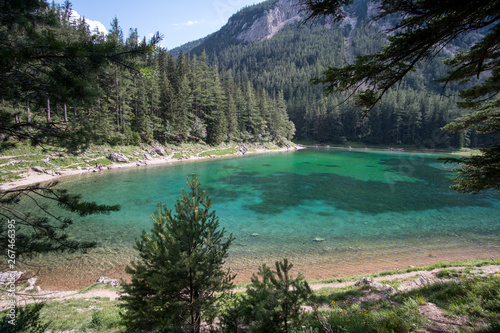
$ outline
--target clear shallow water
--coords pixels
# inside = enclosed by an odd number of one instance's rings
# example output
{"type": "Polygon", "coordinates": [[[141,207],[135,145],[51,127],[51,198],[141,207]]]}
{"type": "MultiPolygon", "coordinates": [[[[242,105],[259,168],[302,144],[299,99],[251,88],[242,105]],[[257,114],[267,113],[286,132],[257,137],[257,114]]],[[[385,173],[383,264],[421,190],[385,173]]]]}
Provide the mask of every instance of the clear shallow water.
{"type": "Polygon", "coordinates": [[[75,238],[96,239],[101,245],[85,254],[45,256],[36,259],[45,265],[40,272],[42,285],[48,288],[75,288],[93,283],[98,276],[125,277],[122,268],[137,256],[132,245],[143,229],[150,231],[152,224],[150,217],[160,201],[172,209],[186,182],[186,176],[196,173],[213,204],[223,226],[236,237],[230,252],[228,264],[238,275],[238,281],[246,280],[260,265],[287,257],[309,278],[314,279],[416,265],[445,260],[500,257],[500,193],[492,192],[475,196],[453,192],[449,188],[453,174],[446,170],[434,155],[387,152],[306,149],[287,153],[278,153],[146,167],[83,175],[66,179],[61,186],[83,194],[84,199],[109,204],[121,204],[122,211],[108,215],[92,216],[81,219],[71,227],[70,233],[75,238]]]}

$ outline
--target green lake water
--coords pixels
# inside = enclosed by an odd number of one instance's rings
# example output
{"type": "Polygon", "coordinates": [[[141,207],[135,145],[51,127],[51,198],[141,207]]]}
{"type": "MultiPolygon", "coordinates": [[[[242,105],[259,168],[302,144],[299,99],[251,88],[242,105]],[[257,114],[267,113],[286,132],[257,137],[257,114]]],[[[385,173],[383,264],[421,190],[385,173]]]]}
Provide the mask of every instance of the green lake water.
{"type": "Polygon", "coordinates": [[[97,240],[101,245],[85,254],[68,254],[40,257],[35,260],[45,264],[41,272],[43,284],[48,287],[64,286],[71,287],[89,284],[99,276],[123,277],[123,267],[138,255],[133,249],[134,239],[153,226],[150,217],[160,201],[172,209],[186,182],[186,176],[196,173],[213,204],[222,226],[236,237],[227,263],[243,282],[263,263],[270,263],[286,257],[309,278],[313,279],[416,265],[445,260],[500,257],[500,193],[492,191],[478,195],[460,194],[449,189],[453,176],[434,155],[356,150],[305,149],[300,151],[254,155],[126,169],[82,175],[65,179],[61,186],[83,194],[83,199],[109,204],[121,204],[121,212],[79,219],[69,231],[74,238],[97,240]]]}

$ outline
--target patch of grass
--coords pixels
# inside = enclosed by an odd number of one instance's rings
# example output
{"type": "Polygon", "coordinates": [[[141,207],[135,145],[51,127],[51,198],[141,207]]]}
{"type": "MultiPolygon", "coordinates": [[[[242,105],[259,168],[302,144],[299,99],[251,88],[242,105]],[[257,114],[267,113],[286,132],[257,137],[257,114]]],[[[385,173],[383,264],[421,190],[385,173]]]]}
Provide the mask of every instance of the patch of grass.
{"type": "Polygon", "coordinates": [[[481,150],[477,149],[466,148],[462,148],[458,151],[452,152],[453,155],[463,156],[465,157],[482,155],[482,154],[481,150]]]}
{"type": "Polygon", "coordinates": [[[500,276],[490,276],[485,278],[477,277],[463,281],[460,283],[450,283],[445,289],[428,298],[438,305],[454,314],[463,316],[467,315],[476,317],[477,318],[500,319],[500,276]]]}
{"type": "MultiPolygon", "coordinates": [[[[96,297],[91,299],[74,299],[57,302],[57,301],[48,302],[40,309],[38,323],[41,325],[47,325],[47,329],[54,331],[65,331],[77,329],[80,332],[103,332],[110,329],[116,329],[120,327],[119,306],[119,301],[112,302],[105,298],[96,297]]],[[[8,312],[4,311],[0,313],[0,319],[1,321],[8,312]]],[[[21,306],[19,310],[24,309],[21,306]]]]}
{"type": "Polygon", "coordinates": [[[238,151],[237,148],[233,147],[229,148],[221,149],[214,150],[211,150],[202,152],[202,153],[198,156],[203,157],[214,155],[220,156],[229,154],[233,154],[237,152],[238,151]]]}
{"type": "Polygon", "coordinates": [[[120,319],[119,311],[114,311],[117,309],[109,309],[109,311],[103,310],[93,310],[90,319],[87,323],[82,324],[82,332],[86,332],[87,330],[93,332],[103,332],[103,331],[117,328],[121,326],[120,322],[121,318],[120,319]]]}
{"type": "MultiPolygon", "coordinates": [[[[366,304],[357,303],[351,304],[339,303],[331,302],[330,309],[319,312],[319,316],[323,318],[323,324],[332,332],[347,332],[351,333],[378,332],[409,332],[421,328],[425,324],[426,320],[419,312],[420,301],[409,298],[403,303],[398,305],[382,300],[378,302],[366,304]]],[[[313,320],[311,315],[311,323],[310,327],[314,330],[322,330],[317,320],[313,320]]]]}
{"type": "Polygon", "coordinates": [[[436,273],[436,276],[439,278],[444,279],[459,278],[462,274],[462,273],[455,269],[447,270],[449,269],[443,269],[436,273]]]}
{"type": "Polygon", "coordinates": [[[184,154],[182,152],[178,152],[174,154],[173,157],[175,159],[181,159],[184,154]]]}
{"type": "Polygon", "coordinates": [[[419,313],[419,309],[420,303],[416,300],[412,298],[407,298],[401,305],[389,304],[383,306],[377,311],[371,312],[370,321],[371,329],[375,332],[407,332],[414,331],[424,326],[427,320],[424,316],[419,313]]]}
{"type": "Polygon", "coordinates": [[[1,171],[0,174],[0,182],[9,182],[15,180],[23,178],[21,177],[19,172],[3,171],[1,171]]]}
{"type": "Polygon", "coordinates": [[[78,291],[79,294],[83,294],[93,290],[107,290],[122,291],[121,288],[117,287],[113,287],[108,283],[105,284],[101,283],[95,283],[82,289],[78,291]]]}
{"type": "Polygon", "coordinates": [[[334,293],[331,288],[322,288],[314,292],[313,301],[318,304],[346,304],[345,300],[349,296],[357,298],[363,296],[364,294],[360,289],[352,286],[342,288],[336,288],[334,293]]]}

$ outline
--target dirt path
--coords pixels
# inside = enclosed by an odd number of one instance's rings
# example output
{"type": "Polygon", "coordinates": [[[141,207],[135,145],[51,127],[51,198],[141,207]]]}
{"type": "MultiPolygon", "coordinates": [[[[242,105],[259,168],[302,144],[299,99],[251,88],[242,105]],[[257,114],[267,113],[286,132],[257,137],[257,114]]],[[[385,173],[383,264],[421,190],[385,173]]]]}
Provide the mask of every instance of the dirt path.
{"type": "MultiPolygon", "coordinates": [[[[438,276],[438,272],[445,270],[454,270],[459,271],[465,269],[465,267],[449,267],[429,271],[425,270],[420,270],[407,273],[389,275],[371,278],[372,283],[382,287],[381,289],[377,288],[373,288],[367,292],[365,296],[361,297],[359,301],[373,301],[387,298],[394,293],[407,291],[427,285],[451,280],[443,280],[438,276]],[[398,281],[399,287],[392,292],[388,292],[386,286],[383,282],[398,281]]],[[[121,295],[119,291],[107,289],[99,289],[95,288],[86,292],[77,291],[43,291],[33,294],[27,294],[19,293],[17,301],[17,305],[24,305],[37,302],[50,301],[54,301],[59,302],[74,299],[91,299],[96,297],[107,298],[111,301],[115,301],[119,299],[121,295]]],[[[422,332],[444,333],[447,332],[458,332],[468,324],[467,318],[458,316],[452,316],[444,314],[442,309],[432,303],[428,303],[420,307],[420,313],[430,321],[422,332]]],[[[357,281],[326,283],[317,283],[311,282],[310,286],[312,290],[319,290],[324,288],[335,289],[354,285],[362,281],[357,281]]],[[[500,273],[500,265],[490,265],[471,269],[470,273],[482,276],[500,273]]],[[[2,299],[0,302],[0,311],[4,309],[9,305],[8,300],[2,299]]],[[[234,291],[243,291],[243,288],[238,288],[234,291]]]]}

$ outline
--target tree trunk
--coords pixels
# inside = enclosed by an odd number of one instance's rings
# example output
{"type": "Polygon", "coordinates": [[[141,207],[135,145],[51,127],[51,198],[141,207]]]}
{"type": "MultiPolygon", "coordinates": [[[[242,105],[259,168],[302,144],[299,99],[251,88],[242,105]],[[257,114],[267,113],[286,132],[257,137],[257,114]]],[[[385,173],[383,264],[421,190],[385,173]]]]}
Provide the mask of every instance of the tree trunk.
{"type": "Polygon", "coordinates": [[[134,107],[135,121],[136,129],[138,126],[138,110],[137,93],[137,87],[136,76],[134,76],[134,85],[135,89],[134,94],[134,107]]]}
{"type": "Polygon", "coordinates": [[[67,113],[67,106],[65,102],[63,107],[64,113],[64,122],[66,123],[68,122],[67,113]]]}
{"type": "Polygon", "coordinates": [[[118,81],[118,73],[117,66],[115,66],[115,79],[116,97],[116,102],[115,100],[116,106],[116,119],[117,131],[121,130],[120,129],[120,110],[119,104],[120,106],[119,100],[118,81]]]}
{"type": "Polygon", "coordinates": [[[100,101],[99,84],[99,76],[97,76],[97,88],[98,92],[97,101],[98,110],[99,118],[99,122],[101,122],[101,105],[100,101]]]}
{"type": "Polygon", "coordinates": [[[31,123],[31,119],[30,106],[29,101],[27,98],[27,123],[31,123]]]}
{"type": "Polygon", "coordinates": [[[48,96],[47,101],[47,123],[50,123],[51,121],[50,106],[50,99],[48,96]]]}

